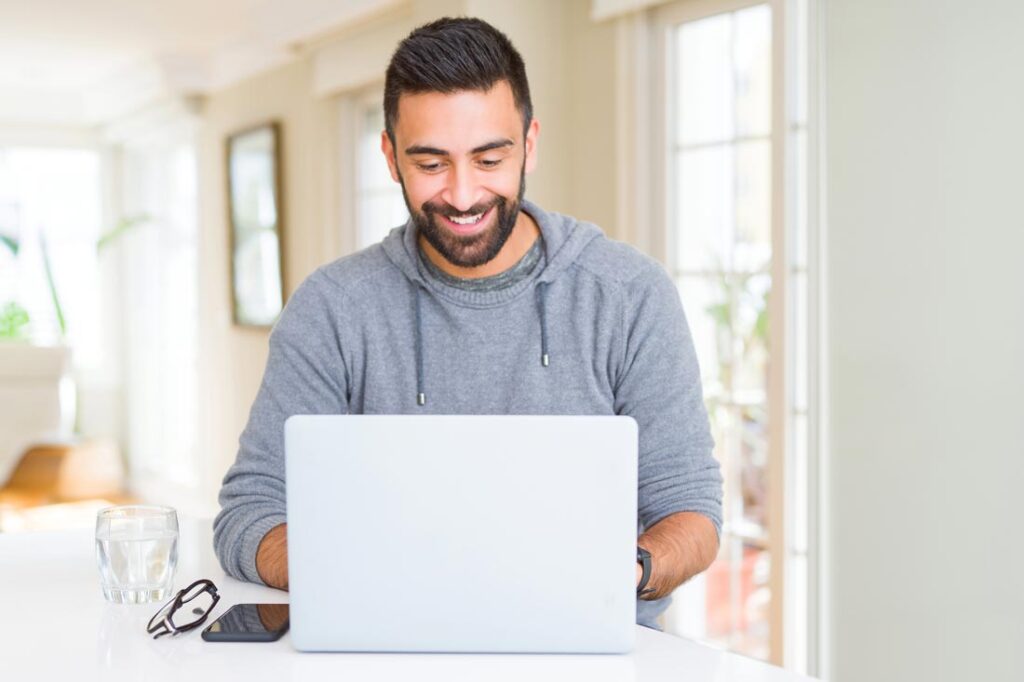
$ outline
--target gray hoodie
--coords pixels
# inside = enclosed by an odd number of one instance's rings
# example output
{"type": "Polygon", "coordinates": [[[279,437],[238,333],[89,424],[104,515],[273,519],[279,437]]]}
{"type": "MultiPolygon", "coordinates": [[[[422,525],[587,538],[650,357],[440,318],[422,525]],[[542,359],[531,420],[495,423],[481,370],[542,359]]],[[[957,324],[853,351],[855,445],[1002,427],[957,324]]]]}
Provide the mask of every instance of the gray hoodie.
{"type": "MultiPolygon", "coordinates": [[[[318,268],[295,290],[270,335],[268,360],[262,382],[241,437],[236,461],[226,474],[219,498],[222,509],[214,523],[214,548],[225,571],[236,578],[261,583],[255,564],[256,549],[267,531],[286,520],[283,422],[292,414],[563,414],[632,416],[639,424],[638,522],[641,530],[678,511],[702,512],[721,531],[722,478],[713,448],[693,344],[677,290],[662,266],[630,246],[607,238],[597,226],[542,209],[525,200],[522,207],[539,224],[547,262],[511,286],[493,291],[468,291],[429,275],[418,255],[417,235],[412,222],[392,230],[382,242],[318,268]]],[[[653,628],[668,599],[637,603],[637,622],[653,628]]]]}

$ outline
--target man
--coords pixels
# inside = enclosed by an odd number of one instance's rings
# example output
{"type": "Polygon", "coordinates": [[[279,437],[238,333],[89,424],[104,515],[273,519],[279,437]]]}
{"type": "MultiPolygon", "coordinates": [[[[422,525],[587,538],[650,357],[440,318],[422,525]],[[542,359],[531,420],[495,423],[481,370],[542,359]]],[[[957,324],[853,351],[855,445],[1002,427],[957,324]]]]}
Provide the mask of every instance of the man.
{"type": "MultiPolygon", "coordinates": [[[[411,218],[378,244],[317,269],[293,294],[272,333],[266,373],[241,439],[237,460],[226,475],[220,497],[222,509],[215,522],[215,546],[224,570],[235,577],[287,589],[283,421],[292,414],[384,413],[491,414],[617,414],[634,416],[639,427],[638,546],[651,553],[651,569],[645,592],[637,601],[637,622],[653,628],[673,588],[708,567],[716,555],[721,524],[721,475],[713,450],[693,345],[676,289],[662,267],[633,248],[606,238],[598,227],[544,210],[524,199],[525,177],[536,166],[539,125],[534,117],[522,57],[502,33],[477,19],[441,19],[413,31],[398,47],[387,70],[384,101],[386,126],[381,145],[394,179],[401,184],[411,218]]],[[[642,581],[642,563],[637,561],[637,583],[642,581]]]]}

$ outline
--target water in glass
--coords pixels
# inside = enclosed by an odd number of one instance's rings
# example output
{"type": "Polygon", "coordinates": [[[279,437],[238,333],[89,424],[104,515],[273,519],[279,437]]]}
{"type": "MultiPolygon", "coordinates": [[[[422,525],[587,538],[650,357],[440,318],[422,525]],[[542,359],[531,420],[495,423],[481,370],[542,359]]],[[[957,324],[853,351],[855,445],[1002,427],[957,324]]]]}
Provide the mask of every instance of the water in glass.
{"type": "Polygon", "coordinates": [[[117,603],[144,603],[163,600],[171,593],[177,560],[178,524],[174,508],[134,505],[108,508],[100,511],[97,516],[96,549],[102,590],[106,600],[117,603]]]}

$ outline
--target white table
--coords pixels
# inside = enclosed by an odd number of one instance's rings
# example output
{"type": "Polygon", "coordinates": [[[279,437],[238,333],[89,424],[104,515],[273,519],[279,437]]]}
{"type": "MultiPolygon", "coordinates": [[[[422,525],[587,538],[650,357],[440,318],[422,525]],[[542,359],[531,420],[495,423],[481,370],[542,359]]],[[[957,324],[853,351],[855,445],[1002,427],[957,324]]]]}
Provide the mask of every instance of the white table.
{"type": "MultiPolygon", "coordinates": [[[[583,680],[590,682],[650,682],[658,680],[781,682],[808,679],[773,666],[638,626],[637,646],[630,656],[605,655],[308,654],[295,652],[287,634],[276,643],[206,643],[200,637],[200,628],[174,638],[150,639],[144,626],[160,604],[134,606],[106,604],[99,589],[92,530],[83,530],[0,535],[0,659],[5,680],[117,681],[170,680],[189,682],[207,680],[298,680],[467,680],[508,681],[583,680]]],[[[233,604],[247,602],[287,602],[287,593],[227,578],[217,563],[212,550],[212,532],[209,521],[182,520],[176,590],[201,576],[214,580],[222,597],[208,623],[233,604]]]]}

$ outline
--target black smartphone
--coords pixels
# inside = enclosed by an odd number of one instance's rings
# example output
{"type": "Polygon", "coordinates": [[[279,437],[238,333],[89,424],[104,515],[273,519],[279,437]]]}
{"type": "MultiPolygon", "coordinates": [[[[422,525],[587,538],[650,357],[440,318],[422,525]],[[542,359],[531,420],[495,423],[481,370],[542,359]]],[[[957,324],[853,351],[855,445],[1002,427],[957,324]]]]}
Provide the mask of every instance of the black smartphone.
{"type": "Polygon", "coordinates": [[[279,639],[289,628],[289,611],[288,604],[235,604],[201,632],[201,637],[207,641],[258,642],[270,642],[279,639]]]}

